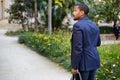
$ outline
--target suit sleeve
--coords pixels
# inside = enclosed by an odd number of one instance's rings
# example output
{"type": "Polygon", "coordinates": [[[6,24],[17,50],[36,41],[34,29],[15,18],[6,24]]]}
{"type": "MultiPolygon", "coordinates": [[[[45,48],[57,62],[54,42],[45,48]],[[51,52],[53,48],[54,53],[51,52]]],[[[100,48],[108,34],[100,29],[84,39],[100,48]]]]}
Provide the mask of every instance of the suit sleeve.
{"type": "Polygon", "coordinates": [[[73,29],[72,42],[71,55],[71,64],[73,69],[78,69],[79,64],[81,56],[81,54],[83,50],[83,45],[82,47],[83,43],[82,44],[83,41],[82,36],[83,38],[82,33],[82,31],[79,26],[74,25],[73,29]]]}

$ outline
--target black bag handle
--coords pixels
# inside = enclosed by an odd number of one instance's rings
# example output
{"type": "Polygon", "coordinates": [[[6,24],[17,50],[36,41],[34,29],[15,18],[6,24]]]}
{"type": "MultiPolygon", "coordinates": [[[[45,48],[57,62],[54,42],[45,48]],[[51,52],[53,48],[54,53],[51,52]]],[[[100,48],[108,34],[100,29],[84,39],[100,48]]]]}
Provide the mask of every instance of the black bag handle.
{"type": "Polygon", "coordinates": [[[82,78],[80,72],[77,73],[79,74],[73,74],[71,79],[69,80],[82,80],[82,78]]]}

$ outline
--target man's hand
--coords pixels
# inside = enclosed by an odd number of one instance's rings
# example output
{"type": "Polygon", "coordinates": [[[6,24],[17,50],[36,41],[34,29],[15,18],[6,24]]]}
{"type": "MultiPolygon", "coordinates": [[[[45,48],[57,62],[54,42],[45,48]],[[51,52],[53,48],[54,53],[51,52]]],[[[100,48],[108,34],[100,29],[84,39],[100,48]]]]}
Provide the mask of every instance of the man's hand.
{"type": "Polygon", "coordinates": [[[72,69],[72,73],[74,74],[77,74],[78,72],[78,70],[76,69],[72,69]]]}

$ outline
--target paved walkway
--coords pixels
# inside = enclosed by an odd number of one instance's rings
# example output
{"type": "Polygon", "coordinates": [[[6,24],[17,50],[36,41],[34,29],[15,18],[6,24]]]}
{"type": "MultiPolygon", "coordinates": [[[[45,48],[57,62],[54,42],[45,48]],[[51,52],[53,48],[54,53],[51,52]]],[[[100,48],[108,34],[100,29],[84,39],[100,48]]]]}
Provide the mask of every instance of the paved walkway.
{"type": "Polygon", "coordinates": [[[120,40],[105,40],[101,42],[103,44],[101,45],[113,44],[120,44],[120,40]]]}
{"type": "Polygon", "coordinates": [[[115,34],[101,34],[102,44],[102,45],[111,44],[120,44],[120,35],[117,41],[114,35],[115,34]]]}
{"type": "Polygon", "coordinates": [[[11,30],[15,30],[23,28],[18,24],[9,24],[7,19],[3,20],[0,20],[0,29],[11,30]]]}
{"type": "Polygon", "coordinates": [[[7,31],[5,30],[0,30],[0,80],[69,80],[69,79],[71,75],[70,73],[66,71],[62,68],[60,67],[56,64],[52,62],[46,58],[37,54],[37,53],[31,50],[25,46],[17,43],[17,37],[9,37],[4,35],[4,33],[7,31]]]}

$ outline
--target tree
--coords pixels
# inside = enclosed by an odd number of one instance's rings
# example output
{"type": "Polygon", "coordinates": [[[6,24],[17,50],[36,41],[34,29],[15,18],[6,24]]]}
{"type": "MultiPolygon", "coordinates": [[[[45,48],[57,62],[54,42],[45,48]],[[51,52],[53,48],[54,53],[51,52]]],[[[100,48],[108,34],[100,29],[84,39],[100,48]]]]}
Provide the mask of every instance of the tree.
{"type": "Polygon", "coordinates": [[[120,12],[120,0],[105,0],[105,2],[103,6],[105,8],[103,8],[105,12],[103,13],[102,11],[101,13],[103,16],[104,18],[106,15],[106,20],[107,22],[112,21],[114,21],[114,24],[116,24],[116,22],[119,18],[120,12]]]}
{"type": "Polygon", "coordinates": [[[34,31],[38,32],[36,31],[38,31],[38,27],[37,23],[38,25],[37,16],[37,12],[38,14],[37,7],[37,3],[41,0],[15,0],[15,3],[12,5],[11,6],[9,10],[8,11],[10,14],[9,22],[13,21],[17,21],[17,23],[22,24],[23,29],[25,30],[25,24],[24,26],[25,21],[28,26],[28,22],[27,24],[28,20],[28,17],[34,17],[35,19],[35,26],[34,31]]]}
{"type": "Polygon", "coordinates": [[[120,10],[120,0],[103,0],[105,1],[100,2],[97,4],[92,5],[92,9],[93,11],[92,12],[97,20],[103,20],[107,22],[114,21],[114,24],[116,24],[116,21],[119,20],[120,10]]]}
{"type": "MultiPolygon", "coordinates": [[[[10,9],[8,10],[9,14],[10,12],[9,23],[11,23],[11,21],[15,21],[13,22],[18,21],[16,23],[22,24],[23,25],[24,24],[24,20],[27,19],[23,16],[23,12],[27,11],[25,9],[24,3],[23,5],[23,0],[15,0],[15,4],[11,5],[10,9]]],[[[22,26],[23,28],[24,30],[24,26],[22,26]]]]}

